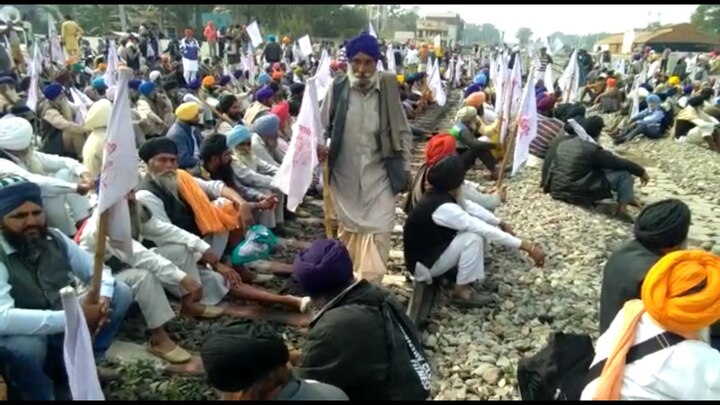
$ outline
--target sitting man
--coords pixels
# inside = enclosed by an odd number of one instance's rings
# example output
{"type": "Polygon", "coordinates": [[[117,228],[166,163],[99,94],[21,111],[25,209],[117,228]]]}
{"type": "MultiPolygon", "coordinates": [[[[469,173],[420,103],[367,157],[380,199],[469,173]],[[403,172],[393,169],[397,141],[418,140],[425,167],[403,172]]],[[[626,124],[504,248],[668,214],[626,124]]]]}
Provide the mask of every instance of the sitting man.
{"type": "MultiPolygon", "coordinates": [[[[0,217],[2,221],[0,240],[0,344],[0,357],[6,369],[5,378],[11,388],[11,399],[38,400],[71,399],[63,358],[63,345],[65,326],[65,314],[61,303],[60,289],[73,284],[73,275],[89,286],[93,276],[93,258],[58,230],[47,226],[44,213],[40,187],[17,176],[0,177],[0,217]]],[[[81,306],[91,334],[96,333],[93,345],[95,360],[100,361],[120,328],[126,313],[132,302],[132,293],[127,285],[113,279],[109,268],[103,268],[99,303],[94,304],[81,297],[81,306]]]]}
{"type": "Polygon", "coordinates": [[[632,124],[625,128],[621,134],[614,139],[614,143],[618,145],[631,140],[638,135],[643,135],[651,139],[657,139],[662,136],[661,130],[661,123],[665,115],[665,111],[661,107],[661,101],[660,97],[654,94],[650,94],[646,99],[648,107],[642,111],[631,117],[632,124]]]}
{"type": "Polygon", "coordinates": [[[465,175],[461,159],[456,153],[441,159],[429,169],[426,176],[431,188],[425,192],[408,216],[403,232],[404,254],[408,271],[413,274],[416,281],[429,282],[457,266],[458,270],[455,288],[453,292],[453,303],[457,305],[479,307],[489,303],[489,297],[477,294],[471,285],[476,281],[481,281],[485,278],[484,259],[484,240],[493,241],[512,248],[526,251],[538,266],[544,265],[545,255],[542,249],[533,243],[516,238],[508,225],[480,206],[461,197],[461,187],[465,175]]]}
{"type": "Polygon", "coordinates": [[[254,217],[261,224],[266,226],[275,232],[279,230],[283,233],[282,227],[277,229],[281,224],[277,220],[276,214],[279,210],[282,216],[282,205],[279,205],[279,200],[271,190],[260,190],[254,187],[245,185],[235,173],[235,168],[238,163],[234,161],[232,153],[228,144],[230,137],[219,134],[213,134],[204,139],[201,145],[201,166],[193,173],[200,177],[224,182],[226,186],[236,191],[242,196],[250,195],[249,203],[253,211],[254,217]]]}
{"type": "Polygon", "coordinates": [[[642,284],[640,298],[626,302],[596,343],[595,354],[588,376],[589,383],[582,392],[581,400],[715,400],[720,397],[720,353],[709,345],[709,327],[720,320],[720,258],[709,252],[684,250],[667,254],[651,267],[642,284]]]}
{"type": "MultiPolygon", "coordinates": [[[[148,171],[140,183],[136,198],[158,219],[175,225],[192,234],[203,237],[221,258],[237,244],[230,241],[230,236],[237,240],[243,237],[242,227],[247,230],[253,222],[251,206],[234,191],[221,181],[207,181],[191,175],[183,170],[178,170],[176,144],[167,138],[160,137],[150,140],[140,148],[139,155],[146,162],[148,171]]],[[[301,298],[292,296],[279,296],[259,289],[245,283],[255,280],[258,276],[244,268],[240,269],[242,276],[225,266],[215,268],[226,280],[231,294],[237,298],[285,305],[300,310],[307,306],[301,298]]],[[[162,249],[159,253],[181,268],[184,255],[180,258],[162,249]]],[[[229,290],[226,285],[222,296],[229,290]]]]}
{"type": "Polygon", "coordinates": [[[707,144],[710,150],[720,153],[720,134],[717,130],[718,126],[718,121],[704,112],[704,102],[701,97],[696,96],[689,99],[686,106],[677,115],[675,126],[675,137],[677,141],[682,142],[686,141],[692,144],[699,145],[707,144]]]}
{"type": "Polygon", "coordinates": [[[655,263],[668,253],[685,248],[691,220],[691,212],[687,205],[680,200],[670,199],[657,202],[646,206],[637,218],[634,228],[634,238],[621,246],[611,254],[604,268],[599,311],[600,333],[604,333],[609,328],[612,321],[627,301],[640,298],[641,286],[647,272],[655,263]]]}
{"type": "Polygon", "coordinates": [[[232,130],[235,125],[243,125],[242,118],[243,114],[240,100],[234,94],[225,94],[220,97],[217,108],[220,113],[226,116],[232,123],[229,122],[224,119],[218,119],[218,123],[215,129],[216,132],[221,134],[226,135],[232,130]]]}
{"type": "Polygon", "coordinates": [[[167,98],[158,96],[157,85],[153,82],[146,82],[141,83],[138,89],[140,96],[136,104],[136,110],[141,118],[142,129],[147,138],[165,135],[169,128],[165,123],[170,121],[169,117],[174,116],[172,106],[167,98]]]}
{"type": "MultiPolygon", "coordinates": [[[[202,304],[204,293],[195,257],[200,255],[206,263],[215,263],[215,267],[225,266],[219,262],[219,256],[201,239],[169,223],[153,218],[149,210],[136,201],[133,192],[127,196],[130,212],[130,219],[133,237],[132,246],[132,254],[128,257],[112,239],[108,238],[105,263],[112,269],[116,279],[127,283],[130,287],[146,322],[151,335],[148,345],[148,351],[173,364],[185,363],[191,360],[191,354],[174,342],[165,329],[165,325],[176,316],[167,298],[163,287],[181,299],[181,315],[211,319],[220,317],[224,311],[220,308],[202,304]],[[188,269],[187,273],[165,258],[143,246],[140,238],[145,238],[162,245],[166,250],[175,242],[184,251],[188,252],[189,260],[185,260],[188,269]]],[[[80,247],[92,254],[96,249],[99,214],[96,210],[78,235],[80,247]]],[[[219,270],[214,279],[214,288],[208,288],[208,291],[223,289],[222,277],[219,270]]],[[[182,253],[174,253],[178,256],[182,253]]],[[[213,304],[220,300],[214,300],[213,304]]]]}
{"type": "Polygon", "coordinates": [[[321,309],[311,323],[296,371],[299,378],[315,380],[338,387],[346,393],[351,401],[425,400],[428,396],[432,377],[427,359],[419,339],[419,334],[411,320],[407,316],[404,309],[389,292],[364,280],[356,281],[353,272],[353,264],[346,248],[339,240],[316,240],[308,250],[298,254],[293,265],[294,274],[301,288],[309,294],[314,306],[321,309]]]}
{"type": "Polygon", "coordinates": [[[273,113],[269,113],[256,120],[252,127],[254,133],[251,139],[253,154],[259,159],[272,166],[278,168],[282,162],[282,158],[278,152],[277,148],[278,144],[278,137],[280,129],[280,118],[273,113]]]}
{"type": "Polygon", "coordinates": [[[641,184],[645,185],[649,180],[648,174],[642,166],[604,150],[596,143],[603,129],[603,120],[598,116],[590,116],[581,123],[586,136],[576,136],[562,140],[549,150],[544,163],[549,169],[542,188],[555,199],[578,205],[591,205],[601,200],[612,197],[612,192],[617,193],[617,207],[615,215],[627,221],[633,221],[627,210],[628,204],[640,205],[634,194],[634,182],[633,175],[641,178],[641,184]]]}
{"type": "Polygon", "coordinates": [[[200,112],[200,107],[198,103],[193,101],[182,103],[175,111],[177,119],[169,129],[166,136],[177,144],[178,149],[177,160],[179,169],[189,169],[194,167],[198,164],[200,159],[199,152],[199,146],[203,138],[201,133],[200,112]]]}
{"type": "Polygon", "coordinates": [[[38,117],[43,118],[40,126],[43,142],[41,150],[47,153],[76,158],[82,155],[83,146],[90,131],[75,122],[74,117],[76,112],[64,93],[64,87],[57,83],[53,83],[42,89],[45,100],[40,102],[38,106],[38,117]]]}
{"type": "MultiPolygon", "coordinates": [[[[427,143],[425,149],[425,163],[421,165],[413,179],[413,185],[406,201],[404,210],[408,215],[425,192],[430,188],[427,178],[427,172],[434,164],[446,156],[456,153],[456,143],[455,138],[448,134],[436,134],[427,143]]],[[[506,193],[504,190],[493,195],[483,193],[478,190],[479,184],[465,180],[462,185],[462,193],[464,197],[473,202],[492,212],[503,202],[506,200],[506,193]]]]}
{"type": "Polygon", "coordinates": [[[235,126],[227,136],[227,146],[233,153],[232,167],[236,182],[256,190],[265,195],[273,195],[278,201],[275,210],[264,210],[257,219],[258,222],[271,228],[281,228],[285,220],[284,216],[285,196],[279,189],[272,185],[272,180],[277,172],[276,167],[256,157],[252,152],[251,141],[252,132],[244,126],[235,126]]]}
{"type": "Polygon", "coordinates": [[[491,152],[495,147],[492,143],[480,141],[474,136],[475,132],[478,128],[478,113],[475,107],[463,107],[458,112],[455,118],[456,123],[449,133],[457,139],[457,151],[462,157],[465,169],[468,170],[474,167],[475,161],[479,158],[491,174],[491,179],[496,180],[499,178],[499,172],[500,168],[497,164],[497,159],[493,156],[491,152]]]}
{"type": "Polygon", "coordinates": [[[339,389],[328,384],[297,378],[289,366],[290,354],[284,341],[273,332],[259,324],[243,323],[226,327],[210,335],[203,344],[200,351],[203,364],[211,386],[220,392],[220,400],[247,400],[252,401],[281,400],[296,401],[347,400],[348,396],[339,389]]]}
{"type": "Polygon", "coordinates": [[[0,119],[0,175],[14,174],[30,180],[40,186],[43,192],[43,200],[45,207],[45,212],[49,226],[60,229],[65,235],[72,236],[83,221],[90,216],[90,201],[84,196],[92,189],[92,178],[83,165],[74,159],[40,152],[33,149],[32,145],[33,131],[32,125],[24,118],[8,116],[0,119]]]}

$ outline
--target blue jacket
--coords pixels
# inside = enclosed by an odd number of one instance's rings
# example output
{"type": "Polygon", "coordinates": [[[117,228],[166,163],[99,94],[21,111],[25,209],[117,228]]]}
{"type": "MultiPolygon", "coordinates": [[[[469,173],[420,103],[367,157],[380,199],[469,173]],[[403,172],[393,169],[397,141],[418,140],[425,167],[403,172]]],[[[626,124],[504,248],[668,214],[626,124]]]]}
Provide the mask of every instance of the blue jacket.
{"type": "Polygon", "coordinates": [[[200,159],[199,154],[199,149],[202,139],[202,135],[199,128],[178,120],[176,120],[167,132],[166,136],[177,144],[178,150],[177,159],[178,165],[180,169],[190,169],[198,165],[200,159]]]}
{"type": "Polygon", "coordinates": [[[665,114],[661,107],[658,107],[653,110],[647,108],[639,112],[639,113],[632,117],[632,121],[640,121],[649,127],[655,127],[659,128],[665,114]]]}

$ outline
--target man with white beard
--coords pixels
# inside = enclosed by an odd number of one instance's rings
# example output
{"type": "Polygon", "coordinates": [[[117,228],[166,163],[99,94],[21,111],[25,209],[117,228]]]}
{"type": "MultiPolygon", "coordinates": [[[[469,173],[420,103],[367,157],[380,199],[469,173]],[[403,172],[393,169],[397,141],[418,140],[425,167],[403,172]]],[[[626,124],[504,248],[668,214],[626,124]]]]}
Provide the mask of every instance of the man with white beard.
{"type": "MultiPolygon", "coordinates": [[[[147,165],[147,173],[140,182],[136,196],[139,202],[149,209],[154,218],[173,224],[189,233],[203,238],[221,258],[237,244],[244,236],[243,229],[247,229],[254,223],[250,205],[222,181],[208,181],[195,177],[183,170],[178,170],[177,157],[177,146],[171,139],[159,137],[150,140],[139,149],[139,155],[147,165]]],[[[228,266],[217,266],[217,263],[209,263],[224,277],[227,284],[225,291],[218,291],[217,302],[229,291],[235,298],[285,305],[296,310],[302,310],[307,307],[307,300],[288,295],[280,296],[249,285],[257,276],[243,267],[238,271],[228,266]]],[[[168,245],[161,241],[156,252],[168,259],[182,269],[188,269],[187,247],[180,245],[168,245]],[[179,247],[171,250],[170,246],[179,247]]],[[[205,280],[201,272],[202,284],[206,288],[205,280]]],[[[201,258],[194,258],[195,263],[201,258]]]]}
{"type": "Polygon", "coordinates": [[[338,235],[350,252],[357,273],[371,281],[382,280],[389,254],[390,238],[395,218],[395,196],[408,189],[410,182],[410,152],[412,135],[400,100],[397,79],[393,73],[377,72],[376,66],[381,54],[377,39],[364,33],[347,42],[346,50],[351,73],[335,77],[324,99],[321,109],[321,119],[327,138],[331,139],[329,149],[322,145],[318,146],[318,155],[321,160],[328,159],[332,203],[339,223],[338,235]],[[382,263],[367,264],[368,250],[362,246],[369,246],[377,252],[382,263]]]}
{"type": "Polygon", "coordinates": [[[21,176],[39,185],[43,193],[43,201],[49,226],[58,228],[66,235],[71,236],[75,234],[77,226],[90,215],[90,201],[84,196],[91,190],[92,178],[83,165],[74,159],[40,152],[33,149],[31,142],[33,135],[32,125],[26,120],[20,117],[6,116],[0,120],[0,175],[12,174],[21,176]]]}

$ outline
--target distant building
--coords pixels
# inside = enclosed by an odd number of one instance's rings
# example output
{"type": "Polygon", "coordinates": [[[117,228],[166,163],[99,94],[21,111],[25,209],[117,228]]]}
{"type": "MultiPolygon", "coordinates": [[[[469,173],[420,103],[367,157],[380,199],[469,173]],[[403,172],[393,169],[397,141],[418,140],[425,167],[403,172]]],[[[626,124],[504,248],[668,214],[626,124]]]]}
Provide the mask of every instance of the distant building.
{"type": "MultiPolygon", "coordinates": [[[[708,52],[720,48],[720,39],[705,33],[699,32],[691,23],[681,23],[683,24],[665,25],[654,31],[635,31],[635,36],[633,41],[632,50],[641,49],[647,46],[651,47],[655,52],[662,52],[666,46],[677,52],[708,52]]],[[[594,46],[594,50],[599,47],[604,50],[608,50],[613,54],[621,54],[624,34],[616,34],[598,41],[594,46]]]]}
{"type": "Polygon", "coordinates": [[[432,41],[438,34],[444,40],[450,43],[454,43],[461,40],[465,24],[462,18],[456,13],[447,12],[443,13],[428,13],[426,16],[419,19],[416,24],[417,40],[432,41]]]}

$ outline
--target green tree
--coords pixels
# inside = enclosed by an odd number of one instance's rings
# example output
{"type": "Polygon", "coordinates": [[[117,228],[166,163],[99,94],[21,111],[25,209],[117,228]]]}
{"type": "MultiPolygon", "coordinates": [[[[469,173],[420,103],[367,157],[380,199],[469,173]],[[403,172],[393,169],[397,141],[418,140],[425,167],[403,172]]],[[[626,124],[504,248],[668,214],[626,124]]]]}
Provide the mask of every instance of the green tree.
{"type": "Polygon", "coordinates": [[[691,23],[703,32],[716,36],[720,36],[720,5],[712,5],[704,4],[697,7],[691,17],[691,23]]]}
{"type": "Polygon", "coordinates": [[[532,30],[526,27],[522,27],[517,31],[516,36],[521,46],[522,45],[526,45],[529,41],[532,36],[532,30]]]}

